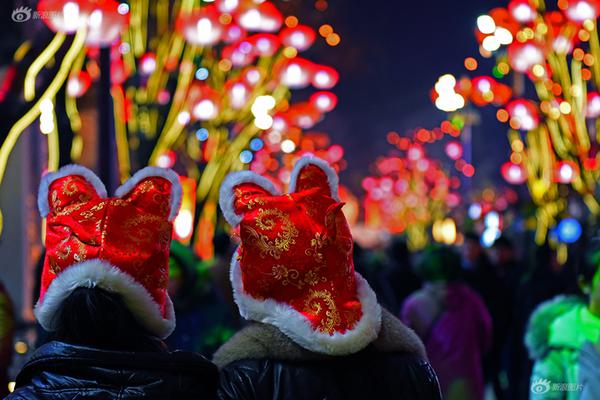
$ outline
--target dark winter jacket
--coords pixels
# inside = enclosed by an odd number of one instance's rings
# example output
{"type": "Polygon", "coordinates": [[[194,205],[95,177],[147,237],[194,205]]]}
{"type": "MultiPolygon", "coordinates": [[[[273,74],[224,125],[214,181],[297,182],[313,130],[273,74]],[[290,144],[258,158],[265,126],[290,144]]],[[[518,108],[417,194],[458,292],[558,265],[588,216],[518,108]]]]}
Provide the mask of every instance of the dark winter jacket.
{"type": "Polygon", "coordinates": [[[297,345],[275,327],[257,323],[242,330],[216,352],[214,361],[221,369],[219,399],[304,400],[400,399],[415,400],[441,398],[436,375],[427,361],[423,345],[414,333],[388,312],[382,311],[382,328],[378,338],[365,349],[353,355],[335,357],[310,352],[297,345]]]}
{"type": "Polygon", "coordinates": [[[138,353],[107,351],[71,345],[59,342],[50,342],[36,351],[17,377],[15,392],[7,397],[8,400],[38,399],[43,400],[91,399],[100,400],[157,399],[161,400],[174,399],[213,399],[217,388],[218,376],[217,368],[205,358],[192,353],[176,352],[138,353]]]}

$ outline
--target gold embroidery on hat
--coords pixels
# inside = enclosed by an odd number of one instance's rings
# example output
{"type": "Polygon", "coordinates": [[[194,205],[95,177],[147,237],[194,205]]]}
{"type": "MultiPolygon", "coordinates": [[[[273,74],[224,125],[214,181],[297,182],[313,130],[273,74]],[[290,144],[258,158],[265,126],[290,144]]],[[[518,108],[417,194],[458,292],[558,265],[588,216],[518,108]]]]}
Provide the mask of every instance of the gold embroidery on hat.
{"type": "Polygon", "coordinates": [[[332,334],[334,331],[335,326],[339,325],[341,321],[340,316],[332,296],[328,290],[309,290],[309,296],[305,301],[303,312],[321,317],[317,329],[322,332],[332,334]],[[324,319],[322,315],[323,308],[322,304],[326,306],[324,319]]]}
{"type": "Polygon", "coordinates": [[[282,223],[281,230],[273,242],[265,235],[259,233],[251,227],[247,226],[245,228],[249,234],[254,238],[252,242],[261,250],[260,257],[265,258],[267,254],[276,259],[280,258],[282,253],[290,250],[290,246],[296,243],[295,240],[299,233],[296,227],[287,215],[276,209],[270,210],[259,209],[259,213],[256,219],[257,226],[262,230],[270,230],[274,228],[276,222],[272,219],[265,219],[263,222],[263,217],[267,215],[271,215],[281,219],[282,223]]]}

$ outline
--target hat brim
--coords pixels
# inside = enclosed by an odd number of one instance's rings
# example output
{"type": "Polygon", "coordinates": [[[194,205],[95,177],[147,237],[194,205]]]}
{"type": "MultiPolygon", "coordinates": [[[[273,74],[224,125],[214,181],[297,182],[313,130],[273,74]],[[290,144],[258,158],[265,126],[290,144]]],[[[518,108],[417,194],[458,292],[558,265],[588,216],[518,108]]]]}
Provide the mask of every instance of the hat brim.
{"type": "Polygon", "coordinates": [[[359,273],[355,272],[358,299],[361,304],[362,314],[361,318],[352,329],[343,333],[337,332],[330,334],[315,330],[307,318],[288,304],[271,299],[256,299],[247,294],[243,288],[242,274],[236,251],[232,259],[230,273],[230,278],[233,288],[234,299],[239,308],[241,314],[244,318],[272,325],[276,327],[296,343],[306,349],[314,352],[332,355],[345,355],[355,353],[363,349],[377,338],[381,327],[381,308],[377,301],[376,295],[366,281],[359,273]]]}
{"type": "Polygon", "coordinates": [[[55,316],[63,301],[76,289],[80,287],[92,288],[97,287],[121,295],[125,304],[141,324],[150,332],[163,340],[172,333],[176,325],[174,308],[168,293],[166,296],[165,315],[163,316],[159,306],[144,286],[134,280],[131,276],[109,263],[99,259],[93,259],[70,266],[63,271],[52,281],[43,297],[39,300],[34,309],[34,315],[42,327],[47,331],[51,332],[57,330],[55,316]]]}

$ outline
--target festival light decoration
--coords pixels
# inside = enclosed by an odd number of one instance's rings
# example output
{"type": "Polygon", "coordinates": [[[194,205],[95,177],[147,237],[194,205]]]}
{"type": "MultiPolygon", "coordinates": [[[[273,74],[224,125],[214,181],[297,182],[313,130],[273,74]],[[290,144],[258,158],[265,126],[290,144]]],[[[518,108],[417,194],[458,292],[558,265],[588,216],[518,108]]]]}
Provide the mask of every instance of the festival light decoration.
{"type": "Polygon", "coordinates": [[[456,134],[454,129],[450,129],[447,124],[442,124],[442,128],[437,128],[433,130],[417,129],[412,138],[399,136],[395,131],[388,134],[388,142],[397,148],[388,156],[378,158],[373,167],[375,174],[363,179],[362,186],[366,193],[363,205],[365,212],[365,226],[370,229],[378,229],[393,234],[406,234],[409,247],[413,250],[421,249],[429,242],[429,229],[435,241],[451,244],[457,240],[456,225],[453,220],[447,217],[450,211],[460,205],[460,196],[453,191],[460,186],[460,181],[450,176],[439,160],[428,157],[425,146],[442,139],[451,132],[456,134]]]}
{"type": "MultiPolygon", "coordinates": [[[[600,174],[598,159],[600,104],[600,41],[598,37],[597,19],[600,13],[600,4],[595,0],[559,0],[556,8],[543,1],[511,0],[506,8],[496,8],[476,20],[476,37],[480,46],[480,54],[487,58],[494,56],[496,63],[493,69],[494,81],[478,76],[464,77],[457,81],[447,81],[444,91],[457,93],[476,106],[492,104],[498,107],[497,120],[509,124],[510,160],[502,166],[502,175],[511,184],[526,183],[537,210],[536,218],[537,224],[536,241],[541,244],[546,240],[548,230],[556,226],[567,210],[569,201],[582,201],[593,215],[600,215],[600,205],[596,199],[600,174]],[[514,87],[499,101],[491,102],[494,82],[501,84],[500,79],[512,83],[514,87]]],[[[471,74],[477,71],[478,63],[474,58],[464,65],[471,74]]],[[[432,96],[439,109],[440,97],[432,96]]],[[[450,112],[457,107],[444,107],[450,112]]]]}
{"type": "MultiPolygon", "coordinates": [[[[268,1],[223,0],[201,3],[190,0],[121,3],[114,0],[41,0],[37,9],[49,16],[44,22],[56,35],[31,64],[24,80],[25,99],[32,102],[31,109],[14,125],[0,148],[0,184],[4,175],[8,158],[20,136],[27,127],[39,119],[41,131],[47,135],[49,151],[48,171],[59,166],[59,147],[54,103],[59,92],[66,84],[67,110],[75,136],[72,154],[76,160],[81,151],[81,126],[77,102],[108,73],[101,61],[109,52],[111,81],[110,94],[114,108],[114,128],[120,177],[123,181],[136,169],[146,165],[174,166],[196,182],[197,219],[193,219],[195,225],[194,248],[204,259],[212,256],[212,235],[216,227],[218,187],[228,172],[249,167],[257,154],[250,146],[253,139],[279,136],[277,142],[280,150],[294,155],[301,141],[303,129],[311,128],[336,106],[337,98],[330,90],[338,83],[339,75],[335,69],[300,57],[299,53],[309,49],[318,37],[311,27],[299,24],[295,16],[285,20],[276,6],[268,1]],[[60,67],[48,86],[40,89],[39,74],[55,58],[60,67]],[[293,89],[310,87],[316,92],[307,103],[294,103],[291,96],[293,89]]],[[[187,230],[189,218],[184,217],[177,227],[181,233],[187,230]]]]}

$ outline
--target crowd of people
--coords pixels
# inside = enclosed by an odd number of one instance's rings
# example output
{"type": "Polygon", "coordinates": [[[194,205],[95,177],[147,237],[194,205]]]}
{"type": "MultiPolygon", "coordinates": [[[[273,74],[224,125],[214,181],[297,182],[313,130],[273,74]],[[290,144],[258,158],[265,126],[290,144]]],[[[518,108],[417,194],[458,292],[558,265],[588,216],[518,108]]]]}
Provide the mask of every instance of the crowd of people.
{"type": "Polygon", "coordinates": [[[369,250],[354,242],[337,197],[337,175],[324,161],[308,157],[300,160],[292,173],[289,194],[279,193],[269,180],[249,172],[234,173],[224,181],[221,191],[221,210],[234,235],[222,232],[216,235],[214,260],[201,263],[187,247],[171,241],[171,222],[178,210],[179,183],[174,172],[150,167],[139,172],[110,198],[94,174],[76,165],[45,176],[40,189],[39,209],[47,221],[46,251],[41,272],[40,295],[34,313],[45,334],[39,336],[36,350],[16,378],[14,393],[6,393],[15,317],[7,297],[0,291],[0,394],[8,399],[174,399],[197,398],[242,399],[358,399],[375,398],[475,400],[493,397],[498,400],[543,399],[591,400],[600,397],[600,250],[592,243],[563,266],[549,246],[534,247],[530,258],[524,248],[504,236],[485,249],[476,233],[466,233],[461,247],[433,245],[413,255],[401,237],[395,237],[369,250]]]}

